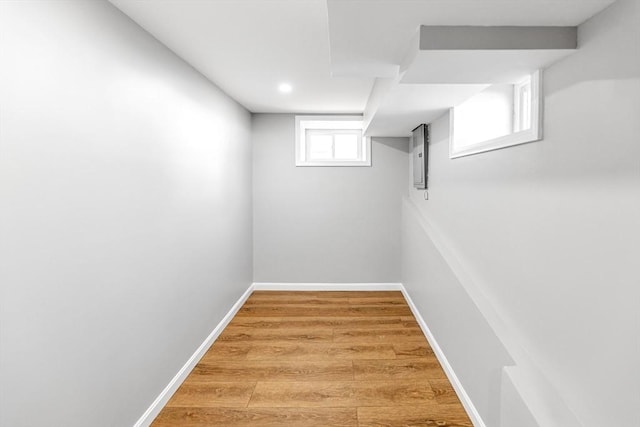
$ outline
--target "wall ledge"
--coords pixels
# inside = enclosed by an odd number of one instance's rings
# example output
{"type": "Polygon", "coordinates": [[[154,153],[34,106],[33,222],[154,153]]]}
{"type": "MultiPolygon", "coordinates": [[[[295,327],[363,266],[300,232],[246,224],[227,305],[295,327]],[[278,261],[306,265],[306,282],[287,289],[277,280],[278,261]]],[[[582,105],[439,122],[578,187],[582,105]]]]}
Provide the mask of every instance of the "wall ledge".
{"type": "MultiPolygon", "coordinates": [[[[519,333],[511,322],[506,321],[506,316],[501,315],[495,304],[488,299],[483,290],[479,279],[472,274],[458,255],[452,245],[447,240],[444,233],[424,215],[420,211],[416,204],[409,197],[403,197],[403,210],[414,219],[423,230],[445,261],[462,287],[469,296],[514,361],[513,365],[503,367],[503,376],[508,376],[518,396],[535,419],[536,424],[541,427],[578,427],[583,425],[562,397],[556,388],[533,359],[526,348],[519,333]]],[[[515,427],[511,425],[501,424],[501,427],[515,427]]]]}

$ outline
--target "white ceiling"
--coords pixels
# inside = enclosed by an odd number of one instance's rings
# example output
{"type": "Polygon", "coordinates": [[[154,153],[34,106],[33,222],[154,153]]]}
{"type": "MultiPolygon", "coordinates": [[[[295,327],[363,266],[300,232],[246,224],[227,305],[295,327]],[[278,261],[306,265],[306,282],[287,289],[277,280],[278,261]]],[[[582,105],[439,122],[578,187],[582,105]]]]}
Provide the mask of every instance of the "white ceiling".
{"type": "MultiPolygon", "coordinates": [[[[252,112],[339,113],[363,113],[376,78],[383,77],[394,79],[399,78],[399,67],[408,51],[420,25],[469,25],[564,26],[579,25],[615,0],[109,0],[117,7],[252,112]],[[283,82],[289,82],[294,88],[290,94],[281,94],[276,87],[283,82]]],[[[406,89],[398,89],[382,107],[387,118],[396,121],[395,130],[403,117],[417,114],[432,115],[451,104],[448,95],[457,99],[472,87],[445,90],[446,86],[421,89],[416,85],[406,85],[406,89]]],[[[385,126],[379,126],[376,134],[384,134],[385,126]]]]}
{"type": "Polygon", "coordinates": [[[577,26],[613,2],[615,0],[327,0],[328,4],[331,57],[334,73],[341,75],[351,75],[354,69],[360,75],[375,75],[379,77],[393,77],[393,65],[401,64],[420,25],[524,26],[577,26]],[[375,74],[386,71],[385,75],[375,74]]]}
{"type": "Polygon", "coordinates": [[[373,78],[335,78],[331,77],[326,1],[322,0],[109,0],[118,8],[252,112],[362,113],[373,82],[373,78]],[[279,93],[278,86],[282,82],[288,82],[294,87],[290,94],[279,93]]]}
{"type": "Polygon", "coordinates": [[[371,136],[409,136],[413,128],[422,123],[429,123],[445,112],[448,107],[460,104],[474,95],[485,89],[488,85],[468,84],[453,85],[415,84],[400,84],[393,87],[376,111],[375,118],[368,127],[367,134],[371,136]]]}

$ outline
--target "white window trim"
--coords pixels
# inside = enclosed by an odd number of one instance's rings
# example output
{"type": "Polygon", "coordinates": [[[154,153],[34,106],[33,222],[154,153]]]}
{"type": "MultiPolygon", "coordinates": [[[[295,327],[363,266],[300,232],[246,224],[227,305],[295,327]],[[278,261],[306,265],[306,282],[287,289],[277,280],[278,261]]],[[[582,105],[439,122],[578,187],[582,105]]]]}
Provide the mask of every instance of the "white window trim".
{"type": "MultiPolygon", "coordinates": [[[[532,93],[532,84],[530,75],[527,79],[514,85],[514,94],[513,98],[514,110],[513,125],[514,131],[521,131],[522,129],[524,117],[523,111],[521,109],[523,105],[522,93],[524,87],[529,86],[530,97],[532,93]]],[[[529,114],[528,120],[532,119],[531,118],[531,114],[529,114]]],[[[530,102],[528,107],[529,109],[532,107],[530,102]]]]}
{"type": "Polygon", "coordinates": [[[541,140],[543,136],[542,132],[543,128],[542,123],[543,92],[542,87],[542,73],[539,69],[531,75],[531,127],[527,130],[510,133],[510,134],[478,143],[468,147],[456,149],[454,145],[454,121],[455,119],[454,108],[450,108],[449,112],[450,122],[450,134],[449,153],[451,159],[485,152],[522,144],[541,140]]]}
{"type": "Polygon", "coordinates": [[[362,135],[362,150],[363,160],[354,161],[352,160],[337,160],[333,159],[324,161],[310,161],[306,160],[306,133],[307,129],[321,129],[334,130],[345,129],[362,130],[363,116],[295,116],[295,166],[341,167],[348,166],[371,166],[371,142],[369,137],[362,135]]]}

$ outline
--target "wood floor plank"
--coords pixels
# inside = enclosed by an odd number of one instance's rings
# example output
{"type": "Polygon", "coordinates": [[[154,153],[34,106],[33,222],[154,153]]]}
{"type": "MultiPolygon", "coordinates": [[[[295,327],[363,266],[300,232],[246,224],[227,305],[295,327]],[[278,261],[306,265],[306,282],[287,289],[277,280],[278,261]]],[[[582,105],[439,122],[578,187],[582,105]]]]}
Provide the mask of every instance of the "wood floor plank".
{"type": "Polygon", "coordinates": [[[333,381],[324,381],[320,382],[258,382],[249,403],[248,407],[350,407],[373,406],[408,405],[418,405],[434,399],[434,394],[426,381],[417,382],[411,381],[398,382],[394,381],[351,381],[347,382],[333,381]]]}
{"type": "Polygon", "coordinates": [[[413,327],[420,328],[420,326],[415,318],[412,316],[406,317],[408,316],[400,316],[401,321],[406,322],[406,325],[409,327],[413,327]]]}
{"type": "Polygon", "coordinates": [[[386,297],[382,296],[372,297],[356,297],[348,298],[348,303],[352,305],[385,305],[383,306],[391,305],[396,306],[400,305],[402,306],[406,305],[406,301],[401,294],[394,297],[386,297]]]}
{"type": "Polygon", "coordinates": [[[436,357],[432,349],[425,340],[421,342],[419,341],[414,342],[394,343],[393,346],[396,358],[405,358],[428,357],[436,357]]]}
{"type": "Polygon", "coordinates": [[[205,354],[200,361],[205,363],[220,359],[228,359],[232,358],[235,360],[244,360],[251,349],[251,345],[247,343],[235,344],[237,343],[215,342],[205,354]]]}
{"type": "Polygon", "coordinates": [[[254,426],[265,427],[296,426],[308,427],[403,426],[431,426],[470,427],[471,423],[401,293],[396,291],[382,292],[306,292],[258,291],[253,293],[194,369],[153,423],[154,427],[254,426]]]}
{"type": "Polygon", "coordinates": [[[286,297],[279,296],[268,293],[254,293],[247,299],[246,304],[248,305],[263,304],[290,304],[321,305],[348,305],[350,299],[347,297],[329,297],[317,294],[311,295],[303,294],[290,295],[286,297]]]}
{"type": "Polygon", "coordinates": [[[456,393],[451,384],[448,380],[444,379],[429,379],[428,381],[434,393],[436,401],[440,404],[460,405],[461,403],[456,393]]]}
{"type": "Polygon", "coordinates": [[[275,341],[285,341],[301,343],[324,342],[333,342],[333,329],[327,328],[304,328],[294,329],[290,328],[278,329],[265,329],[228,326],[218,339],[221,342],[232,343],[244,343],[248,342],[255,343],[269,343],[275,341]]]}
{"type": "Polygon", "coordinates": [[[222,381],[316,381],[320,380],[335,381],[353,380],[353,367],[351,361],[347,360],[317,361],[299,361],[247,360],[245,361],[217,361],[213,363],[199,363],[194,369],[189,377],[192,382],[222,381]]]}
{"type": "Polygon", "coordinates": [[[188,407],[246,407],[256,385],[256,382],[245,383],[237,382],[219,382],[199,383],[189,380],[182,384],[178,391],[171,398],[167,405],[169,407],[175,406],[188,407]]]}
{"type": "Polygon", "coordinates": [[[359,305],[355,306],[351,305],[342,307],[338,306],[321,306],[287,305],[283,304],[277,305],[261,305],[243,306],[236,315],[240,317],[252,316],[271,317],[285,317],[289,316],[302,317],[327,317],[368,316],[406,316],[411,314],[410,309],[406,306],[369,306],[359,305]]]}
{"type": "Polygon", "coordinates": [[[333,341],[338,342],[367,343],[371,343],[375,342],[392,344],[412,342],[424,342],[425,340],[423,333],[419,328],[387,328],[383,329],[361,328],[334,328],[333,341]]]}
{"type": "Polygon", "coordinates": [[[319,344],[315,343],[297,344],[286,343],[284,344],[276,344],[254,345],[246,355],[246,360],[324,360],[347,359],[351,360],[356,359],[395,359],[396,355],[393,346],[381,344],[355,344],[345,343],[319,344]]]}
{"type": "Polygon", "coordinates": [[[358,407],[358,421],[360,427],[473,427],[473,426],[466,414],[459,405],[418,405],[414,406],[372,407],[358,407]]]}
{"type": "Polygon", "coordinates": [[[232,327],[242,327],[249,328],[264,329],[281,328],[282,317],[239,317],[235,316],[229,323],[225,329],[232,327]]]}
{"type": "Polygon", "coordinates": [[[171,407],[164,410],[151,426],[156,427],[209,427],[213,426],[236,427],[290,427],[294,426],[315,427],[357,427],[357,422],[356,408],[251,408],[247,409],[219,408],[204,408],[196,409],[188,407],[171,407]]]}
{"type": "Polygon", "coordinates": [[[354,376],[357,381],[378,381],[382,380],[413,379],[443,379],[447,377],[436,359],[420,358],[419,359],[379,360],[354,360],[353,363],[354,376]]]}
{"type": "Polygon", "coordinates": [[[262,329],[292,329],[315,328],[323,329],[328,328],[360,328],[364,329],[369,328],[377,329],[396,328],[419,328],[418,324],[414,321],[407,320],[399,316],[385,316],[381,317],[369,316],[357,317],[359,316],[343,317],[299,317],[291,316],[286,318],[278,317],[236,317],[230,322],[229,327],[240,327],[262,329]]]}
{"type": "Polygon", "coordinates": [[[351,305],[349,309],[353,315],[380,316],[402,316],[411,315],[411,312],[408,306],[389,306],[367,305],[351,305]]]}

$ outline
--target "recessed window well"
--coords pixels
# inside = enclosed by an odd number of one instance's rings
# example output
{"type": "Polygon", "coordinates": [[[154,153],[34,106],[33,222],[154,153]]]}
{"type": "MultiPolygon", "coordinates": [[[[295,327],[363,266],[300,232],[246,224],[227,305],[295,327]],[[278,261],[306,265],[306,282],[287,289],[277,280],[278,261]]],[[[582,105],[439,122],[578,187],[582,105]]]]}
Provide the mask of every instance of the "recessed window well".
{"type": "Polygon", "coordinates": [[[358,116],[296,116],[296,141],[295,146],[296,166],[371,166],[370,140],[362,134],[362,117],[358,116]]]}
{"type": "Polygon", "coordinates": [[[535,141],[542,139],[542,110],[541,87],[541,72],[537,71],[514,84],[496,84],[488,86],[485,90],[477,94],[466,101],[450,110],[451,128],[450,151],[450,157],[455,158],[535,141]]]}

